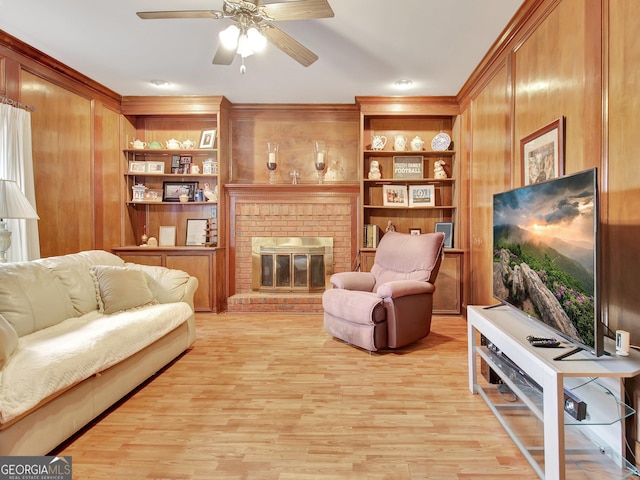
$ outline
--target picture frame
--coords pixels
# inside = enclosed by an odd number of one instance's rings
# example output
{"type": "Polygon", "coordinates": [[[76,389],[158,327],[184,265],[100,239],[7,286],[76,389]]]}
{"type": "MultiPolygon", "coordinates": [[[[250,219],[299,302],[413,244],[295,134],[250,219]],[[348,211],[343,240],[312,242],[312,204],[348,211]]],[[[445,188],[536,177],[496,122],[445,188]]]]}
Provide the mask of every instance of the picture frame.
{"type": "Polygon", "coordinates": [[[146,163],[148,162],[140,161],[129,161],[128,169],[128,173],[145,173],[146,171],[146,163]]]}
{"type": "Polygon", "coordinates": [[[561,117],[529,135],[525,137],[521,140],[521,157],[522,177],[523,185],[527,185],[541,182],[562,176],[564,173],[564,141],[565,117],[561,117]]]}
{"type": "Polygon", "coordinates": [[[164,162],[160,162],[148,161],[144,163],[146,163],[146,171],[147,173],[156,174],[164,174],[165,165],[164,162]]]}
{"type": "Polygon", "coordinates": [[[393,179],[423,179],[424,156],[393,156],[393,179]]]}
{"type": "Polygon", "coordinates": [[[435,185],[409,185],[409,207],[422,207],[435,206],[435,185]]]}
{"type": "Polygon", "coordinates": [[[179,161],[179,173],[189,175],[187,174],[191,174],[191,167],[193,159],[193,157],[189,155],[181,155],[179,161]]]}
{"type": "Polygon", "coordinates": [[[398,185],[386,184],[382,185],[383,193],[383,206],[408,206],[407,185],[398,185]]]}
{"type": "Polygon", "coordinates": [[[216,129],[209,130],[204,130],[201,132],[201,136],[199,144],[199,149],[209,149],[214,147],[216,136],[216,129]]]}
{"type": "Polygon", "coordinates": [[[410,228],[409,230],[409,234],[412,235],[421,235],[421,228],[410,228]]]}
{"type": "Polygon", "coordinates": [[[453,223],[449,222],[435,222],[435,232],[441,232],[445,234],[444,243],[445,248],[453,248],[453,223]]]}
{"type": "Polygon", "coordinates": [[[192,202],[195,200],[195,192],[198,187],[198,182],[187,182],[163,181],[162,200],[164,202],[179,202],[179,196],[186,193],[189,197],[189,201],[192,202]]]}
{"type": "Polygon", "coordinates": [[[176,246],[176,226],[159,226],[159,231],[158,246],[176,246]]]}
{"type": "Polygon", "coordinates": [[[187,219],[187,223],[185,245],[190,246],[204,246],[206,243],[207,237],[208,219],[187,219]]]}
{"type": "Polygon", "coordinates": [[[158,189],[147,189],[144,193],[144,201],[149,202],[161,202],[162,200],[162,190],[158,189]]]}

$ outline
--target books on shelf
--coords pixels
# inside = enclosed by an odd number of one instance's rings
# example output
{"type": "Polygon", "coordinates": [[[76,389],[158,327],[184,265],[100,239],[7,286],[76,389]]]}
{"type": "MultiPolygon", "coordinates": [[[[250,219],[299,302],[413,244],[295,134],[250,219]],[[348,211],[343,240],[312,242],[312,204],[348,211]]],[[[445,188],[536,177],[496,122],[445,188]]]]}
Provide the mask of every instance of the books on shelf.
{"type": "Polygon", "coordinates": [[[366,248],[377,248],[381,236],[380,233],[380,229],[377,225],[371,224],[364,224],[363,247],[366,248]]]}

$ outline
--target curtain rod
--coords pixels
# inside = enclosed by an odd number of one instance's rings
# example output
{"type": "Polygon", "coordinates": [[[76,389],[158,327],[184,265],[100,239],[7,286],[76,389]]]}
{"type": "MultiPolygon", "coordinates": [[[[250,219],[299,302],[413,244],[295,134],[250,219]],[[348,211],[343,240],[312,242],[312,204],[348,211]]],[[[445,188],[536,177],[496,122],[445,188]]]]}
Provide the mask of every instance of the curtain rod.
{"type": "Polygon", "coordinates": [[[0,103],[2,104],[6,104],[10,105],[14,107],[20,108],[33,112],[36,110],[35,106],[28,105],[14,100],[7,97],[3,95],[0,95],[0,103]]]}

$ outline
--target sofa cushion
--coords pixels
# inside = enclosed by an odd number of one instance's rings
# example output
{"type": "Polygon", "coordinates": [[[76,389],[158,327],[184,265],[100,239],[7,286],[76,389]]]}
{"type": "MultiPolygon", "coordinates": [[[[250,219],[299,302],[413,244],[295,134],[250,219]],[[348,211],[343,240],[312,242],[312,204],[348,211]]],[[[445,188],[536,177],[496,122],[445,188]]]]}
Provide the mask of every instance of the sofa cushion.
{"type": "Polygon", "coordinates": [[[60,256],[51,257],[34,261],[44,265],[56,274],[67,290],[78,316],[98,309],[94,284],[89,270],[91,266],[98,265],[123,266],[124,262],[120,257],[102,250],[91,250],[60,256]]]}
{"type": "Polygon", "coordinates": [[[142,271],[123,267],[96,265],[89,268],[94,282],[99,313],[111,314],[152,304],[158,304],[147,284],[146,276],[142,271]]]}
{"type": "Polygon", "coordinates": [[[16,331],[6,319],[0,313],[0,370],[3,368],[9,358],[15,350],[18,344],[18,336],[16,331]]]}
{"type": "MultiPolygon", "coordinates": [[[[80,317],[74,317],[49,328],[38,331],[21,339],[14,354],[0,374],[0,427],[35,407],[42,401],[91,376],[103,371],[140,351],[188,320],[194,314],[187,303],[180,302],[171,304],[155,305],[116,314],[108,321],[96,310],[80,317]]],[[[185,338],[184,349],[189,346],[185,338]]]]}
{"type": "Polygon", "coordinates": [[[152,266],[130,263],[126,263],[125,266],[130,269],[137,270],[144,272],[147,279],[147,283],[154,297],[161,303],[170,303],[183,301],[185,286],[190,278],[189,274],[181,270],[171,269],[160,266],[152,266]]]}
{"type": "Polygon", "coordinates": [[[77,316],[70,298],[64,286],[57,276],[36,261],[32,262],[21,262],[0,264],[0,312],[12,326],[20,337],[59,323],[69,318],[77,316]]]}

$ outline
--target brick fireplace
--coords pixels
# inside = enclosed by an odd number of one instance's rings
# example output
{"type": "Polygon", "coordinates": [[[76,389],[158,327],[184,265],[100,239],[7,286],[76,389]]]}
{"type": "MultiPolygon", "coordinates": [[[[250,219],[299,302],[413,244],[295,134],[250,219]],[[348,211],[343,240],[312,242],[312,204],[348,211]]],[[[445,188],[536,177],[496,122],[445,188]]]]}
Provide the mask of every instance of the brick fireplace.
{"type": "Polygon", "coordinates": [[[333,271],[352,271],[357,252],[357,199],[359,190],[357,185],[305,185],[225,185],[229,224],[227,230],[229,235],[228,278],[229,296],[227,306],[229,312],[263,312],[267,311],[296,312],[321,312],[321,292],[289,292],[285,293],[257,291],[252,287],[252,237],[330,237],[333,241],[333,271]]]}

